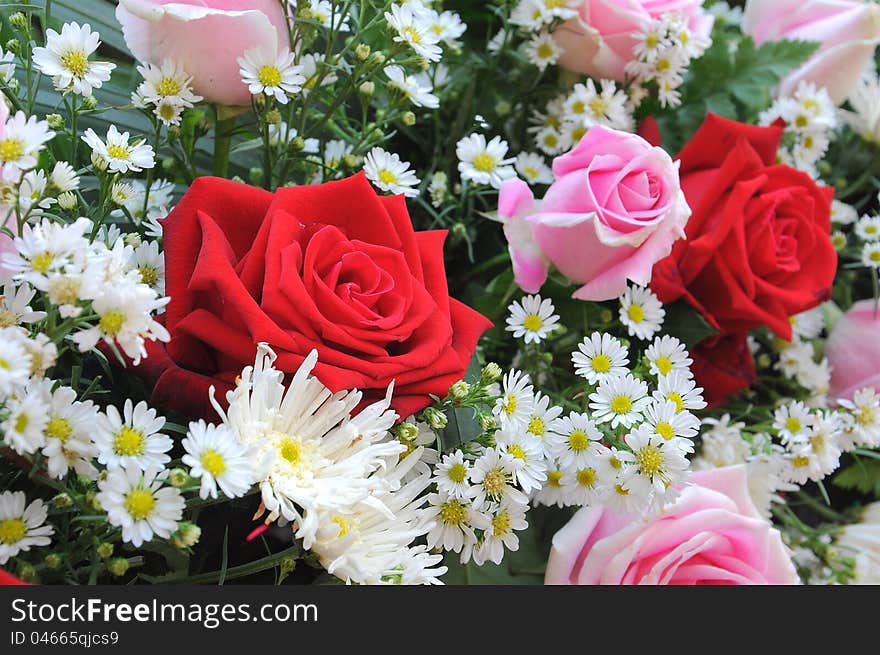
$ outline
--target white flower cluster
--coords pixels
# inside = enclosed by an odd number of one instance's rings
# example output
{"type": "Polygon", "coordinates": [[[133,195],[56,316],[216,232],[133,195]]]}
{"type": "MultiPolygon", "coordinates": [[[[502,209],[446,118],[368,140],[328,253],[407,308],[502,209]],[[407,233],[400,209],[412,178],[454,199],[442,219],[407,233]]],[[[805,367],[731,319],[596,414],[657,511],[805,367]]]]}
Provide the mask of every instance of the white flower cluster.
{"type": "Polygon", "coordinates": [[[74,22],[63,24],[61,34],[50,28],[46,31],[46,45],[33,48],[32,59],[34,67],[42,73],[52,78],[55,88],[65,94],[70,93],[87,97],[91,96],[93,89],[101,88],[102,84],[110,79],[111,71],[115,68],[115,64],[106,62],[90,61],[89,57],[95,52],[101,43],[97,32],[93,32],[88,24],[80,25],[74,22]]]}
{"type": "Polygon", "coordinates": [[[692,60],[700,57],[711,44],[709,37],[704,38],[690,30],[683,15],[674,12],[665,14],[647,25],[643,32],[635,34],[636,44],[633,49],[634,59],[627,63],[626,70],[640,84],[655,82],[658,89],[658,99],[663,107],[678,107],[681,103],[681,96],[679,90],[684,80],[683,75],[692,60]]]}
{"type": "Polygon", "coordinates": [[[814,407],[827,407],[827,396],[831,379],[831,365],[825,356],[820,361],[816,361],[816,348],[812,340],[818,338],[826,327],[821,307],[817,307],[790,318],[793,338],[790,343],[780,339],[774,340],[774,347],[780,351],[778,361],[774,363],[774,368],[778,370],[786,377],[794,380],[801,386],[810,392],[809,404],[814,407]]]}
{"type": "Polygon", "coordinates": [[[880,141],[880,79],[875,66],[869,66],[860,79],[848,99],[851,110],[839,109],[840,116],[850,127],[854,131],[867,141],[876,143],[880,141]]]}
{"type": "Polygon", "coordinates": [[[179,125],[183,111],[203,99],[194,93],[190,85],[191,78],[182,67],[169,59],[165,59],[160,65],[148,64],[136,67],[144,80],[132,95],[132,103],[138,107],[146,107],[152,104],[154,115],[166,126],[179,125]]]}
{"type": "Polygon", "coordinates": [[[876,270],[880,269],[880,215],[872,214],[874,215],[864,215],[854,223],[854,232],[857,238],[862,242],[861,263],[867,268],[876,270]]]}
{"type": "Polygon", "coordinates": [[[801,82],[792,96],[776,100],[770,108],[760,114],[759,123],[765,126],[770,125],[780,119],[785,122],[785,134],[790,138],[790,144],[779,149],[779,156],[782,160],[814,177],[818,177],[816,165],[824,156],[830,143],[833,131],[838,127],[838,115],[836,107],[826,89],[816,87],[813,83],[801,82]]]}
{"type": "MultiPolygon", "coordinates": [[[[528,60],[543,72],[550,65],[555,64],[562,53],[562,49],[553,38],[550,30],[563,21],[573,18],[577,15],[575,0],[521,0],[511,11],[509,22],[529,34],[529,40],[525,45],[524,51],[528,60]]],[[[506,34],[502,31],[500,34],[505,41],[506,34]]]]}

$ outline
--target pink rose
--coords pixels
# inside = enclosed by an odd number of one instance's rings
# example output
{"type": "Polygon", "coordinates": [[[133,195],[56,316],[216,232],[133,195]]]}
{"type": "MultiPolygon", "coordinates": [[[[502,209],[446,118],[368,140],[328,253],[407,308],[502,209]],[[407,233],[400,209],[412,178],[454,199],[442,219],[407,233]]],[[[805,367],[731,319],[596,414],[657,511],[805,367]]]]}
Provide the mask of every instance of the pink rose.
{"type": "Polygon", "coordinates": [[[835,324],[825,344],[825,353],[833,369],[829,394],[830,399],[852,399],[855,392],[871,386],[880,392],[880,315],[875,314],[875,304],[873,299],[859,301],[845,314],[835,324]]]}
{"type": "Polygon", "coordinates": [[[854,0],[749,0],[746,4],[743,22],[743,31],[752,37],[759,46],[767,41],[786,39],[820,41],[821,47],[811,58],[782,81],[778,91],[779,96],[791,96],[801,81],[807,81],[826,88],[836,103],[842,104],[851,93],[870,60],[880,39],[880,8],[875,4],[854,0]]]}
{"type": "Polygon", "coordinates": [[[799,584],[798,576],[779,532],[760,515],[749,495],[746,468],[741,465],[696,472],[677,501],[658,516],[643,520],[620,516],[599,508],[583,508],[554,536],[545,578],[547,584],[799,584]]]}
{"type": "Polygon", "coordinates": [[[243,56],[244,52],[257,46],[275,47],[287,44],[289,39],[287,22],[279,0],[127,0],[120,0],[116,13],[129,49],[139,61],[160,64],[166,57],[181,65],[192,78],[193,90],[208,101],[226,105],[248,105],[251,96],[246,85],[241,80],[237,58],[243,56]]]}
{"type": "Polygon", "coordinates": [[[598,126],[592,128],[574,149],[554,160],[553,171],[556,177],[542,201],[536,201],[527,185],[519,180],[508,181],[501,187],[498,216],[503,220],[517,283],[527,293],[536,293],[546,279],[549,265],[553,264],[571,280],[583,286],[573,294],[576,299],[600,301],[615,298],[625,291],[628,279],[644,286],[650,281],[653,264],[668,255],[674,241],[683,236],[690,211],[680,187],[677,165],[663,149],[652,146],[639,136],[598,126]]]}
{"type": "Polygon", "coordinates": [[[563,53],[558,62],[561,67],[596,78],[621,80],[625,78],[625,65],[634,58],[633,49],[637,42],[635,35],[666,13],[678,12],[688,19],[688,27],[700,37],[707,37],[711,32],[714,18],[702,10],[703,0],[582,0],[577,7],[578,16],[566,22],[553,33],[554,38],[563,49],[563,53]]]}

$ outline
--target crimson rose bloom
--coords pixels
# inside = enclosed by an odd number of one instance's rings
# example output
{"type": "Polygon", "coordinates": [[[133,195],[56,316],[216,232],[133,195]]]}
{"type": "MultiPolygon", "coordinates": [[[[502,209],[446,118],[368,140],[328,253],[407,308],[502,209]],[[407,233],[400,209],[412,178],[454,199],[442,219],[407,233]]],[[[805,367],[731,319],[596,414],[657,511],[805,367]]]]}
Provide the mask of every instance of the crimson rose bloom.
{"type": "Polygon", "coordinates": [[[818,186],[808,174],[775,162],[783,128],[750,126],[710,114],[679,156],[681,185],[693,213],[685,229],[688,240],[677,241],[670,256],[655,264],[651,286],[663,303],[684,299],[700,312],[722,335],[696,348],[694,372],[701,385],[718,400],[749,383],[754,373],[750,353],[744,342],[747,330],[765,325],[785,339],[792,339],[790,317],[814,307],[828,298],[837,268],[837,255],[830,239],[830,208],[834,189],[818,186]]]}
{"type": "Polygon", "coordinates": [[[481,334],[492,325],[486,318],[449,296],[443,258],[444,231],[414,232],[403,197],[379,197],[362,174],[338,182],[278,189],[275,193],[219,178],[199,177],[163,223],[166,266],[166,291],[170,298],[165,321],[172,338],[168,344],[153,343],[140,369],[154,386],[152,403],[196,416],[212,416],[207,389],[216,385],[219,399],[232,387],[243,366],[253,361],[258,342],[267,341],[278,354],[276,368],[293,372],[314,347],[320,354],[314,373],[332,392],[359,387],[370,400],[384,395],[389,382],[395,380],[394,408],[404,417],[429,405],[429,394],[445,395],[450,384],[463,376],[481,334]]]}

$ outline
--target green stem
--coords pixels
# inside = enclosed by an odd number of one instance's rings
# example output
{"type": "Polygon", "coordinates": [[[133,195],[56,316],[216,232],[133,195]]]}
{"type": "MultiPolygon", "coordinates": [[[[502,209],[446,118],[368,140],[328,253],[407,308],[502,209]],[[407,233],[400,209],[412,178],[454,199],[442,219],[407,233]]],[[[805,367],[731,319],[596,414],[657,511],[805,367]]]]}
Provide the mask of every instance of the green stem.
{"type": "MultiPolygon", "coordinates": [[[[297,557],[302,554],[302,548],[298,544],[287,549],[252,562],[238,566],[225,569],[225,577],[226,581],[257,573],[275,567],[288,557],[297,557]]],[[[224,571],[215,571],[187,577],[175,575],[156,577],[141,575],[147,581],[153,583],[179,583],[196,584],[217,583],[223,575],[224,571]]]]}
{"type": "Polygon", "coordinates": [[[218,177],[228,177],[230,151],[235,118],[220,119],[218,114],[215,125],[215,142],[212,174],[218,177]]]}

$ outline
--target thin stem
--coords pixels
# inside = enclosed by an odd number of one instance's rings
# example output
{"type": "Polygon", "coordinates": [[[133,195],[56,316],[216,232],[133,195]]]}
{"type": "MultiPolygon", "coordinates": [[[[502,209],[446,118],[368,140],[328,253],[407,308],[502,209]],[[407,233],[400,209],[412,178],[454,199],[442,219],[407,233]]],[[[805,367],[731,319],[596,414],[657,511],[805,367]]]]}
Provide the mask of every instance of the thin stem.
{"type": "Polygon", "coordinates": [[[223,177],[228,177],[229,159],[230,151],[235,119],[231,118],[221,119],[219,116],[219,109],[218,107],[215,125],[215,142],[212,172],[214,176],[223,177]]]}

